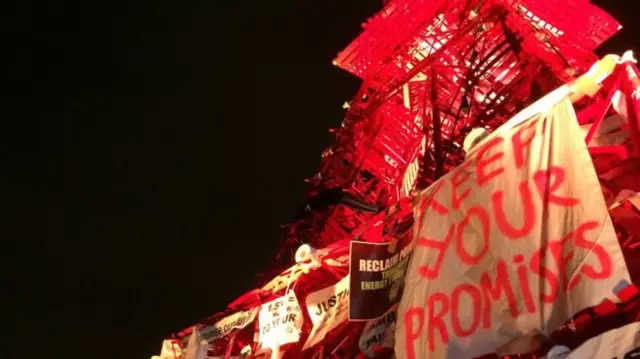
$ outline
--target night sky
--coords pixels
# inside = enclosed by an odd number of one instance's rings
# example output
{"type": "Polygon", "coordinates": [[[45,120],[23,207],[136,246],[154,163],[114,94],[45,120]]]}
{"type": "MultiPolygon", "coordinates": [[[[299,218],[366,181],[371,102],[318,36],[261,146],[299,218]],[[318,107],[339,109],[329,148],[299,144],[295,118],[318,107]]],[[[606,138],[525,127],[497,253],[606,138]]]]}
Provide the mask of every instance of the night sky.
{"type": "MultiPolygon", "coordinates": [[[[42,3],[23,1],[3,10],[4,58],[10,60],[2,80],[4,86],[0,139],[3,182],[0,199],[4,205],[0,226],[10,232],[4,236],[2,261],[4,302],[1,319],[11,345],[0,348],[0,358],[147,358],[158,353],[164,337],[224,308],[229,302],[255,285],[257,275],[272,259],[281,234],[279,225],[291,219],[306,187],[303,179],[316,173],[322,149],[330,144],[329,128],[339,126],[345,111],[340,106],[357,91],[359,80],[331,65],[334,56],[360,32],[360,23],[380,9],[380,0],[268,1],[61,1],[42,3]]],[[[612,12],[629,27],[606,48],[618,52],[633,45],[632,36],[639,33],[629,6],[612,12]]]]}

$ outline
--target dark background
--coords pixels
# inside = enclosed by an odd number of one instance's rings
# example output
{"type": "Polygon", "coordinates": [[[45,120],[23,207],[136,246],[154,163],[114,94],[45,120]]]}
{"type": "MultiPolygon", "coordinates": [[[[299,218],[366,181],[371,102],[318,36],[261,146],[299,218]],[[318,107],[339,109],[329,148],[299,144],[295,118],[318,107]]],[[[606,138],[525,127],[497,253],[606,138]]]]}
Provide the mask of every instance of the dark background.
{"type": "MultiPolygon", "coordinates": [[[[9,231],[3,236],[2,327],[9,345],[0,347],[0,358],[147,358],[159,352],[162,338],[215,312],[256,283],[256,274],[271,261],[280,236],[279,225],[290,220],[305,189],[303,179],[316,171],[322,149],[330,143],[329,128],[339,126],[344,112],[340,106],[356,92],[360,81],[330,64],[335,55],[360,32],[360,23],[382,7],[379,0],[269,1],[226,1],[59,1],[45,3],[25,1],[2,5],[3,58],[11,60],[5,69],[0,126],[0,161],[4,175],[0,200],[3,205],[0,227],[9,231]]],[[[631,1],[610,1],[604,6],[628,27],[603,50],[619,52],[634,46],[638,27],[631,1]]]]}

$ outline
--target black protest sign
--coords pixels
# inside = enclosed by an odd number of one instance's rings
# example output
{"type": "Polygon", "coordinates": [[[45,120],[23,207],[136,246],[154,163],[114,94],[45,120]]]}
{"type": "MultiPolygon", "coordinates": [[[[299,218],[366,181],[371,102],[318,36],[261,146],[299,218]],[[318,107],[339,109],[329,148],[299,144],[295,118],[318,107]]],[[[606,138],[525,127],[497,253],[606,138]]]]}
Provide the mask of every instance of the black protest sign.
{"type": "Polygon", "coordinates": [[[385,314],[400,299],[404,285],[404,280],[407,269],[411,251],[411,231],[409,231],[399,239],[395,252],[390,253],[388,243],[374,243],[354,241],[350,242],[350,292],[349,321],[360,321],[376,319],[385,314]]]}

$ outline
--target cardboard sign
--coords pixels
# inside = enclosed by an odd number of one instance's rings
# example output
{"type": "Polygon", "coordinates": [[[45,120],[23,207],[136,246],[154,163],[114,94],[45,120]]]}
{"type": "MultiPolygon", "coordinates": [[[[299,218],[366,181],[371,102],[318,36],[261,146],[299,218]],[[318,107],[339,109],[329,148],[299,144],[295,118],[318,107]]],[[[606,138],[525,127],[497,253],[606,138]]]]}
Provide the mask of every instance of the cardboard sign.
{"type": "Polygon", "coordinates": [[[383,315],[396,303],[400,300],[411,251],[411,232],[405,234],[399,239],[398,248],[394,253],[389,253],[389,243],[375,243],[351,241],[350,246],[350,290],[349,321],[362,321],[376,319],[383,315]]]}
{"type": "Polygon", "coordinates": [[[542,113],[515,125],[518,116],[486,138],[470,151],[465,162],[442,178],[421,194],[416,211],[416,244],[407,275],[407,280],[399,309],[396,336],[396,354],[399,359],[473,357],[493,352],[500,346],[521,335],[537,330],[546,336],[579,310],[596,305],[608,294],[612,300],[618,301],[609,290],[622,280],[630,279],[605,203],[593,165],[569,99],[565,97],[548,107],[535,111],[528,109],[525,113],[542,113]]]}
{"type": "Polygon", "coordinates": [[[374,347],[390,347],[391,349],[394,337],[398,306],[396,304],[383,316],[367,323],[363,331],[359,340],[359,347],[362,353],[370,358],[374,357],[374,347]]]}
{"type": "Polygon", "coordinates": [[[640,323],[636,322],[611,331],[606,332],[599,336],[592,338],[579,347],[566,357],[568,359],[631,359],[640,358],[640,323]]]}
{"type": "Polygon", "coordinates": [[[347,320],[348,315],[349,281],[349,277],[347,276],[337,283],[331,286],[310,294],[307,296],[306,301],[307,310],[313,324],[312,328],[305,344],[303,350],[313,346],[322,340],[328,332],[347,320]]]}
{"type": "Polygon", "coordinates": [[[261,306],[259,314],[259,342],[261,348],[275,348],[282,345],[299,341],[299,336],[303,323],[303,315],[294,291],[289,291],[289,294],[278,298],[261,306]]]}

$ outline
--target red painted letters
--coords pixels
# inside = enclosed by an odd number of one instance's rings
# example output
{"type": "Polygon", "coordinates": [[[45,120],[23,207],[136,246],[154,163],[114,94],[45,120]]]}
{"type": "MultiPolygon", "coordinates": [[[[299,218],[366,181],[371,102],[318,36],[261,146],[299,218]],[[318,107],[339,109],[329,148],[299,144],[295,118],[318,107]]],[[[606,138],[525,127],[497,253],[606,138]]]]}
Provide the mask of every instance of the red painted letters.
{"type": "Polygon", "coordinates": [[[407,357],[410,359],[415,359],[415,348],[414,344],[417,339],[421,336],[421,332],[424,324],[424,312],[423,308],[417,307],[413,307],[408,310],[404,313],[405,329],[405,346],[407,353],[407,357]],[[414,328],[414,318],[418,320],[417,328],[414,328]]]}
{"type": "Polygon", "coordinates": [[[546,285],[541,288],[540,297],[541,300],[546,303],[553,303],[557,297],[559,292],[559,281],[557,276],[550,270],[544,266],[546,257],[546,248],[542,247],[534,252],[529,265],[530,269],[535,273],[544,278],[546,285]]]}
{"type": "Polygon", "coordinates": [[[488,273],[484,273],[481,278],[480,281],[481,288],[484,296],[483,319],[483,328],[487,329],[491,327],[491,299],[498,300],[501,298],[501,294],[504,293],[507,299],[511,314],[515,318],[519,313],[513,289],[510,282],[505,261],[501,259],[497,262],[496,271],[496,278],[494,283],[492,283],[488,273]]]}
{"type": "MultiPolygon", "coordinates": [[[[488,212],[484,209],[480,207],[472,207],[458,226],[456,241],[456,251],[460,259],[465,263],[469,265],[474,265],[480,262],[489,249],[490,241],[490,218],[488,212]],[[468,253],[465,247],[464,238],[464,233],[466,228],[470,223],[473,216],[479,219],[482,230],[481,249],[475,254],[468,253]]],[[[478,240],[475,237],[474,240],[478,240]]]]}
{"type": "Polygon", "coordinates": [[[463,163],[460,168],[456,170],[452,176],[451,181],[451,188],[452,196],[451,207],[454,209],[459,209],[462,201],[469,196],[472,190],[468,188],[460,194],[458,194],[459,187],[470,177],[471,173],[467,171],[469,166],[472,164],[468,161],[463,163]]]}
{"type": "Polygon", "coordinates": [[[579,203],[578,199],[567,197],[561,197],[553,193],[559,190],[565,179],[565,171],[562,167],[553,166],[549,168],[550,169],[537,171],[534,175],[534,180],[538,190],[543,199],[543,203],[545,207],[552,203],[562,206],[567,207],[575,206],[579,203]]]}
{"type": "Polygon", "coordinates": [[[491,197],[496,223],[501,232],[507,237],[511,239],[518,239],[529,235],[533,229],[536,223],[536,213],[531,192],[527,181],[523,181],[519,187],[520,196],[522,200],[522,207],[523,213],[522,226],[519,228],[514,228],[509,222],[505,213],[503,203],[504,191],[496,191],[491,197]]]}
{"type": "MultiPolygon", "coordinates": [[[[453,172],[449,180],[439,181],[429,195],[421,199],[419,206],[422,220],[429,209],[434,209],[428,219],[443,221],[429,228],[443,227],[447,234],[441,239],[429,237],[430,233],[422,233],[415,244],[430,252],[430,257],[418,266],[418,274],[426,280],[435,281],[450,267],[467,274],[452,278],[456,284],[446,292],[429,293],[424,303],[410,308],[404,313],[406,358],[415,359],[418,341],[423,340],[429,352],[433,352],[442,344],[448,344],[452,335],[459,338],[470,337],[480,330],[491,330],[493,315],[500,319],[507,307],[513,319],[524,313],[537,313],[542,305],[555,302],[560,295],[569,292],[582,281],[607,279],[613,274],[614,264],[608,252],[596,239],[602,223],[587,220],[559,239],[548,238],[549,206],[572,207],[580,204],[580,199],[571,197],[571,188],[566,192],[565,169],[556,165],[534,172],[532,176],[517,183],[520,200],[508,198],[515,189],[505,188],[504,183],[510,184],[510,178],[496,180],[499,188],[490,195],[489,203],[482,203],[471,197],[474,191],[488,191],[492,186],[490,182],[510,169],[505,169],[503,163],[513,165],[504,160],[505,138],[494,137],[480,149],[474,159],[470,159],[453,172]],[[531,253],[532,248],[537,242],[529,246],[503,239],[516,240],[530,236],[533,230],[539,230],[542,236],[542,247],[531,253]],[[434,199],[445,185],[451,185],[451,206],[446,208],[444,196],[434,199]],[[523,252],[502,251],[502,246],[511,244],[523,252]],[[455,254],[447,254],[455,239],[455,254]],[[582,263],[586,256],[591,256],[588,263],[582,263]],[[468,278],[469,283],[462,283],[461,278],[468,278]],[[545,221],[538,223],[541,214],[545,221]],[[462,205],[466,199],[470,205],[462,205]],[[506,259],[499,255],[510,255],[506,259]],[[540,200],[534,194],[537,190],[540,200]]],[[[523,125],[510,137],[516,171],[527,164],[538,126],[543,120],[536,120],[523,125]]],[[[434,283],[433,288],[443,288],[434,283]]],[[[522,170],[527,174],[534,171],[522,170]]]]}
{"type": "Polygon", "coordinates": [[[486,159],[484,158],[491,149],[503,143],[504,139],[500,137],[495,137],[482,148],[478,151],[476,167],[477,185],[481,188],[493,178],[503,173],[505,169],[502,166],[487,173],[485,168],[489,165],[500,160],[504,156],[504,152],[499,152],[486,159]]]}
{"type": "Polygon", "coordinates": [[[515,133],[512,136],[512,145],[515,162],[516,169],[522,168],[525,162],[524,148],[530,146],[533,140],[536,135],[536,125],[540,122],[536,120],[529,123],[525,125],[515,133]],[[529,135],[525,138],[524,135],[529,135]]]}
{"type": "Polygon", "coordinates": [[[446,344],[449,342],[449,337],[445,323],[443,318],[449,310],[449,304],[448,297],[442,293],[435,293],[427,298],[428,326],[428,341],[429,351],[432,352],[435,350],[435,331],[439,330],[442,342],[446,344]],[[436,302],[440,302],[439,309],[436,309],[436,302]]]}
{"type": "Polygon", "coordinates": [[[480,290],[476,287],[470,284],[462,284],[454,289],[451,296],[451,300],[453,309],[451,315],[452,328],[455,334],[459,337],[466,337],[472,334],[477,330],[480,323],[481,315],[481,307],[482,299],[480,290]],[[462,328],[458,307],[459,309],[460,297],[463,293],[467,293],[471,300],[472,304],[472,312],[470,316],[465,316],[465,318],[471,317],[471,326],[467,329],[462,328]]]}
{"type": "Polygon", "coordinates": [[[574,241],[576,246],[584,249],[591,250],[595,255],[600,263],[600,269],[599,271],[589,264],[582,266],[580,270],[588,277],[594,279],[605,279],[610,277],[613,273],[613,263],[611,258],[603,246],[602,246],[596,242],[587,241],[584,236],[584,233],[591,230],[599,228],[600,224],[594,221],[590,221],[582,224],[576,229],[574,241]]]}
{"type": "Polygon", "coordinates": [[[417,242],[417,246],[438,250],[433,268],[423,265],[418,268],[419,274],[428,279],[433,279],[438,278],[444,257],[454,235],[454,225],[451,224],[447,234],[443,241],[439,241],[431,238],[425,237],[418,238],[417,242]]]}

